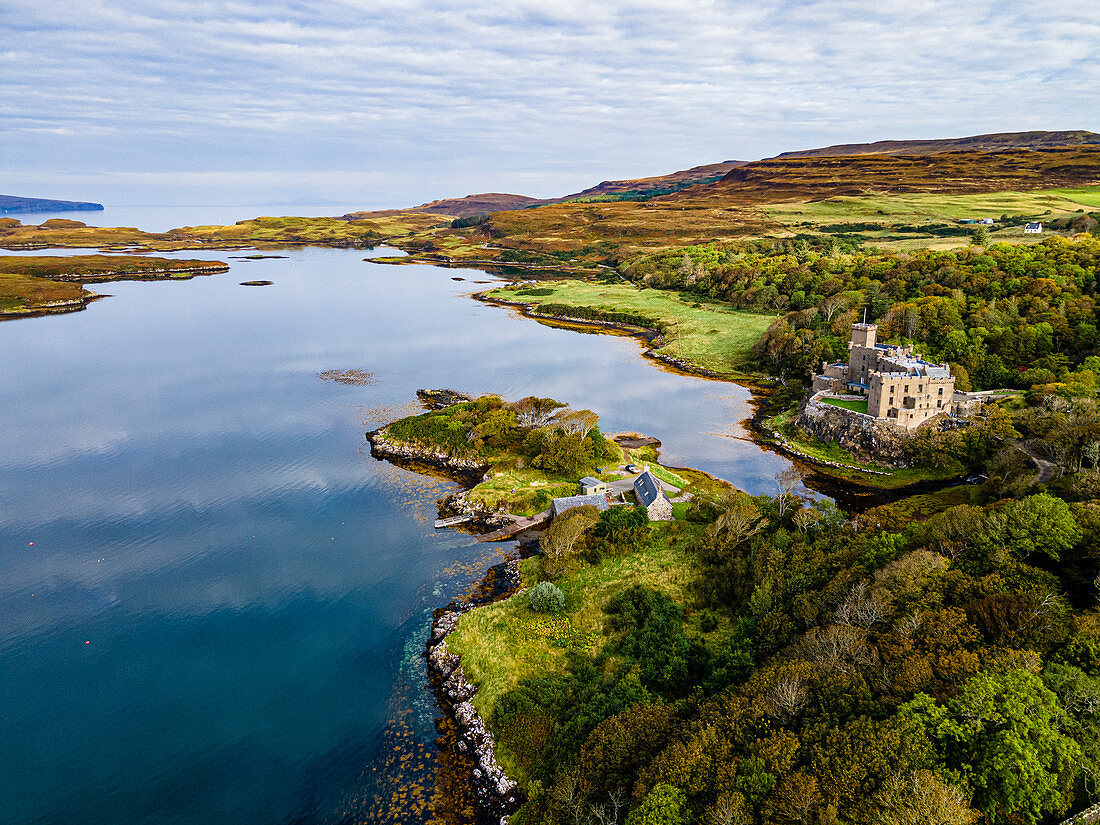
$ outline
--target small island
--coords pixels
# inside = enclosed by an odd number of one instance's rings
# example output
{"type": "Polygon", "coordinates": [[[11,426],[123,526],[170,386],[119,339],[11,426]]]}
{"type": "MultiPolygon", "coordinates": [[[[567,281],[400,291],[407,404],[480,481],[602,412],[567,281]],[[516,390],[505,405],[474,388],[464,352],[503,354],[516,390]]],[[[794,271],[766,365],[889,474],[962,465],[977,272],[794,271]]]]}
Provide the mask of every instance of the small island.
{"type": "Polygon", "coordinates": [[[128,255],[82,255],[78,256],[0,256],[0,320],[61,312],[78,311],[99,296],[83,287],[85,283],[127,280],[189,279],[197,275],[228,271],[228,265],[219,261],[180,259],[128,255]]]}

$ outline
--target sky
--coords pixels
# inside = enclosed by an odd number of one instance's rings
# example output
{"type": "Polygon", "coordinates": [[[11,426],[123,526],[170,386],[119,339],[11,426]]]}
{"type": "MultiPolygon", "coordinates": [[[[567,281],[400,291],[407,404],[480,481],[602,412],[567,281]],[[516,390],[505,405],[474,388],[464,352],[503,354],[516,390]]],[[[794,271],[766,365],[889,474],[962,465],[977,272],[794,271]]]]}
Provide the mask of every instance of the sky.
{"type": "Polygon", "coordinates": [[[477,192],[512,192],[544,197],[566,194],[605,180],[648,176],[727,159],[754,159],[833,143],[960,136],[1001,131],[1100,128],[1100,15],[1084,13],[1089,5],[1045,0],[832,0],[821,2],[666,0],[320,0],[0,0],[0,193],[123,204],[341,203],[367,208],[404,206],[477,192]]]}

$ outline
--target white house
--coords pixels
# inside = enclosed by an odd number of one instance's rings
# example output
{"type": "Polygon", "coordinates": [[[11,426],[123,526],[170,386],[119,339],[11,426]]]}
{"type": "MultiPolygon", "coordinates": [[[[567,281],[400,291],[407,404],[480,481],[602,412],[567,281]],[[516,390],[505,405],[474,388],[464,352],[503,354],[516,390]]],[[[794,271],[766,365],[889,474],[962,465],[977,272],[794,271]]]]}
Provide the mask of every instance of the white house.
{"type": "Polygon", "coordinates": [[[604,494],[609,493],[611,488],[608,484],[596,478],[587,476],[580,479],[579,484],[581,488],[581,494],[587,496],[587,495],[604,494]]]}
{"type": "Polygon", "coordinates": [[[1042,223],[1034,222],[1030,222],[1025,225],[1024,230],[1024,234],[1041,234],[1043,230],[1042,223]]]}

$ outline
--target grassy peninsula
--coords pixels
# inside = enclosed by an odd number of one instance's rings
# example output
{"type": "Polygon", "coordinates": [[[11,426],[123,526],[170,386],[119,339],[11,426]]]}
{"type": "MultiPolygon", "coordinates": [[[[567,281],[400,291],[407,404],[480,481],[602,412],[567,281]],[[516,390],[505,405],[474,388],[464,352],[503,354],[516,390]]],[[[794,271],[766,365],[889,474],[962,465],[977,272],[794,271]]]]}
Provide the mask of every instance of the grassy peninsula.
{"type": "Polygon", "coordinates": [[[472,469],[482,479],[463,495],[471,511],[528,517],[548,509],[553,498],[580,495],[579,478],[589,476],[612,483],[630,475],[620,468],[626,464],[648,465],[664,481],[687,490],[711,488],[719,483],[702,473],[660,468],[654,446],[624,447],[604,437],[598,426],[598,416],[590,410],[573,410],[554,399],[530,397],[511,403],[497,396],[487,395],[393,422],[372,435],[373,446],[384,456],[397,456],[469,474],[472,469]]]}
{"type": "Polygon", "coordinates": [[[486,297],[527,304],[537,313],[584,321],[602,321],[634,328],[657,330],[661,337],[654,347],[655,352],[722,375],[736,375],[750,368],[749,355],[752,346],[775,319],[773,315],[736,310],[727,304],[659,289],[650,289],[624,281],[604,282],[566,280],[545,282],[538,285],[501,288],[486,293],[486,297]]]}
{"type": "Polygon", "coordinates": [[[228,270],[228,265],[220,261],[168,259],[157,257],[110,255],[88,255],[84,256],[0,256],[0,319],[52,312],[74,311],[83,307],[95,294],[83,288],[85,283],[119,280],[170,279],[187,279],[196,275],[228,270]]]}
{"type": "Polygon", "coordinates": [[[209,226],[183,227],[159,233],[144,232],[135,228],[89,226],[79,220],[51,219],[39,225],[25,225],[13,218],[0,218],[0,247],[11,249],[32,249],[52,247],[88,248],[105,247],[159,251],[194,249],[234,249],[242,247],[271,248],[308,245],[343,246],[367,249],[411,232],[424,230],[441,222],[438,216],[406,210],[392,210],[369,214],[369,218],[352,220],[333,217],[262,217],[241,221],[229,226],[209,226]]]}

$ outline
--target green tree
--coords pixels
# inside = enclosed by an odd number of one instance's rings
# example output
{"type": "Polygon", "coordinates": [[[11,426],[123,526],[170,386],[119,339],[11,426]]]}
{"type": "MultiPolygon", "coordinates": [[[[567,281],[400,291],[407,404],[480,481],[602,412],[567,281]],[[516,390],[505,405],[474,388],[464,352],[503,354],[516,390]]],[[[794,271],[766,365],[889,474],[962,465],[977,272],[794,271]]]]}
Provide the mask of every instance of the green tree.
{"type": "Polygon", "coordinates": [[[642,544],[649,531],[649,519],[645,508],[638,506],[631,507],[617,506],[604,511],[593,529],[593,535],[602,541],[606,549],[613,552],[624,553],[632,551],[642,544]]]}
{"type": "Polygon", "coordinates": [[[638,807],[631,811],[626,820],[626,825],[688,825],[690,818],[685,794],[676,787],[663,783],[654,786],[646,796],[638,807]]]}
{"type": "Polygon", "coordinates": [[[542,534],[539,540],[539,546],[541,554],[541,568],[547,576],[556,577],[564,573],[568,568],[577,542],[587,529],[596,523],[599,517],[599,511],[594,505],[571,508],[554,519],[551,524],[542,534]]]}
{"type": "Polygon", "coordinates": [[[1042,493],[1008,503],[989,519],[985,545],[990,548],[1004,547],[1023,559],[1038,553],[1057,561],[1061,554],[1072,548],[1081,538],[1081,532],[1068,505],[1063,501],[1046,493],[1042,493]]]}
{"type": "Polygon", "coordinates": [[[902,707],[901,713],[919,723],[935,744],[947,766],[974,795],[975,802],[991,823],[1015,820],[1036,823],[1049,813],[1062,813],[1072,799],[1073,784],[1080,768],[1081,746],[1063,733],[1065,715],[1055,696],[1036,675],[1022,669],[996,674],[980,673],[967,681],[958,696],[941,705],[924,693],[902,707]]]}
{"type": "Polygon", "coordinates": [[[531,463],[535,466],[562,477],[575,477],[592,463],[592,442],[579,434],[564,435],[556,432],[547,436],[541,450],[531,463]]]}

